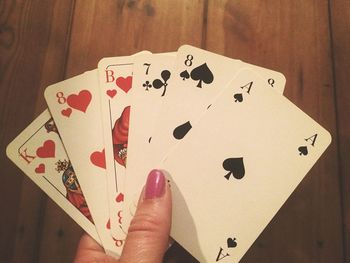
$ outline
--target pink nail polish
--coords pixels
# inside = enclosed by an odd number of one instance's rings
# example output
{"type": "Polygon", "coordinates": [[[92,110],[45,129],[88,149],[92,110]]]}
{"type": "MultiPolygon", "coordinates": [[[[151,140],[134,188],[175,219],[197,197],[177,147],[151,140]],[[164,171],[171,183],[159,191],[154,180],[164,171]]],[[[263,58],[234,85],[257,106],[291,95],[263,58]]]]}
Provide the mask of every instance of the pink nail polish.
{"type": "Polygon", "coordinates": [[[165,184],[166,182],[165,177],[162,171],[154,169],[149,173],[146,184],[145,191],[145,199],[153,199],[158,198],[163,196],[165,192],[165,184]]]}

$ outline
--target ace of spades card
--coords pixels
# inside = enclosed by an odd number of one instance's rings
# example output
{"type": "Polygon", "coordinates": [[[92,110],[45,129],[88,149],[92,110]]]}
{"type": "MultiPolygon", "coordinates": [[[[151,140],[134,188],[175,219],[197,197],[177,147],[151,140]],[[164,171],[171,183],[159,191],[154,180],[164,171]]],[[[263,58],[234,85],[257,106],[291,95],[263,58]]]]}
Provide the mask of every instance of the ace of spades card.
{"type": "Polygon", "coordinates": [[[7,156],[36,184],[77,223],[93,238],[99,243],[101,243],[94,224],[82,190],[71,163],[66,153],[63,145],[61,141],[55,124],[48,110],[45,110],[42,114],[35,119],[28,127],[9,144],[6,150],[7,156]]]}
{"type": "Polygon", "coordinates": [[[100,118],[100,101],[98,87],[98,77],[97,70],[93,70],[72,78],[47,87],[44,94],[51,113],[55,121],[60,132],[61,137],[79,179],[82,187],[99,235],[106,252],[112,255],[120,255],[126,234],[121,230],[116,233],[110,232],[110,218],[118,215],[110,215],[110,211],[108,203],[105,152],[104,145],[102,125],[100,118]]]}
{"type": "Polygon", "coordinates": [[[264,87],[265,82],[254,71],[243,70],[214,102],[210,109],[196,124],[194,128],[164,161],[160,168],[166,170],[171,176],[173,203],[173,216],[171,236],[201,262],[238,262],[246,252],[331,142],[331,137],[328,132],[284,97],[273,91],[264,87]]]}

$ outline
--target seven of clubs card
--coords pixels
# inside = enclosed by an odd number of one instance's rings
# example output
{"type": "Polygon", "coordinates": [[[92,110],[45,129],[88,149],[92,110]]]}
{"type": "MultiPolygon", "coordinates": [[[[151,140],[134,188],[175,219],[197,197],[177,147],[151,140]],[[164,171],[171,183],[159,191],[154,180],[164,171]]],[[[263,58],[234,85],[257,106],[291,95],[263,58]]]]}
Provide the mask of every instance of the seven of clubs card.
{"type": "Polygon", "coordinates": [[[246,252],[332,141],[329,133],[282,95],[286,81],[285,77],[279,72],[229,58],[184,44],[177,52],[155,54],[145,51],[130,56],[103,58],[96,69],[48,87],[45,91],[45,96],[50,112],[46,110],[7,147],[8,157],[63,209],[112,256],[117,258],[121,254],[130,222],[135,212],[138,198],[150,170],[156,168],[164,169],[172,190],[173,206],[171,236],[200,262],[238,262],[246,252]]]}

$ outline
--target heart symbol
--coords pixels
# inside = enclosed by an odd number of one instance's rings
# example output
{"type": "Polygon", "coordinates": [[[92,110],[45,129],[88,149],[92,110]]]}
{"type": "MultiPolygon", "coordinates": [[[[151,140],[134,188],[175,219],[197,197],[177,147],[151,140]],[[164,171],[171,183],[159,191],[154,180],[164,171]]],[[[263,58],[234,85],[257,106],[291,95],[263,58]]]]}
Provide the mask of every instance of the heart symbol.
{"type": "Polygon", "coordinates": [[[106,226],[107,229],[111,229],[110,223],[110,219],[108,219],[106,226]]]}
{"type": "Polygon", "coordinates": [[[123,77],[118,77],[116,80],[116,85],[120,88],[125,92],[127,93],[131,88],[132,86],[132,76],[129,76],[125,78],[123,77]]]}
{"type": "Polygon", "coordinates": [[[228,238],[227,240],[227,244],[228,248],[232,248],[237,246],[236,238],[232,239],[233,238],[228,238]]]}
{"type": "Polygon", "coordinates": [[[90,102],[92,97],[90,92],[87,90],[81,90],[78,95],[72,94],[67,97],[67,104],[71,107],[85,113],[90,102]]]}
{"type": "Polygon", "coordinates": [[[109,97],[113,98],[117,93],[118,92],[114,89],[112,90],[107,90],[106,92],[109,97]]]}
{"type": "Polygon", "coordinates": [[[37,156],[41,158],[46,158],[55,157],[55,145],[54,141],[50,140],[48,140],[44,142],[43,146],[39,147],[36,152],[37,156]]]}
{"type": "Polygon", "coordinates": [[[308,155],[308,150],[306,146],[301,146],[298,148],[300,157],[302,155],[306,155],[304,156],[308,155]]]}
{"type": "Polygon", "coordinates": [[[45,165],[42,163],[40,164],[35,168],[35,172],[39,174],[41,173],[45,173],[45,165]]]}
{"type": "Polygon", "coordinates": [[[94,165],[104,169],[106,168],[105,153],[105,151],[104,148],[102,152],[97,151],[93,152],[90,156],[90,160],[94,165]]]}
{"type": "Polygon", "coordinates": [[[117,203],[124,201],[124,195],[121,193],[120,192],[116,198],[116,202],[119,202],[117,203]]]}
{"type": "Polygon", "coordinates": [[[70,116],[72,112],[72,109],[70,108],[66,108],[68,109],[63,109],[61,112],[62,115],[67,117],[71,117],[70,116]]]}
{"type": "Polygon", "coordinates": [[[241,93],[236,93],[238,94],[234,94],[235,102],[238,102],[236,101],[241,102],[243,101],[243,97],[241,93]]]}

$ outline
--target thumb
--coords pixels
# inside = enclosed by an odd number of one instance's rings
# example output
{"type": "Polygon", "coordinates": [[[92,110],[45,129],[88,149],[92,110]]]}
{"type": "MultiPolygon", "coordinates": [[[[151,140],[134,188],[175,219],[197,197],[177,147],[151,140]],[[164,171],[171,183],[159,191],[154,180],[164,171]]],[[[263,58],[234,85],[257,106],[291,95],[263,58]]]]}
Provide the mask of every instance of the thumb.
{"type": "Polygon", "coordinates": [[[148,262],[157,263],[161,263],[165,252],[168,247],[171,222],[171,192],[164,174],[161,170],[153,170],[149,173],[144,190],[141,194],[135,216],[131,222],[123,251],[120,259],[120,263],[144,263],[148,262]]]}

